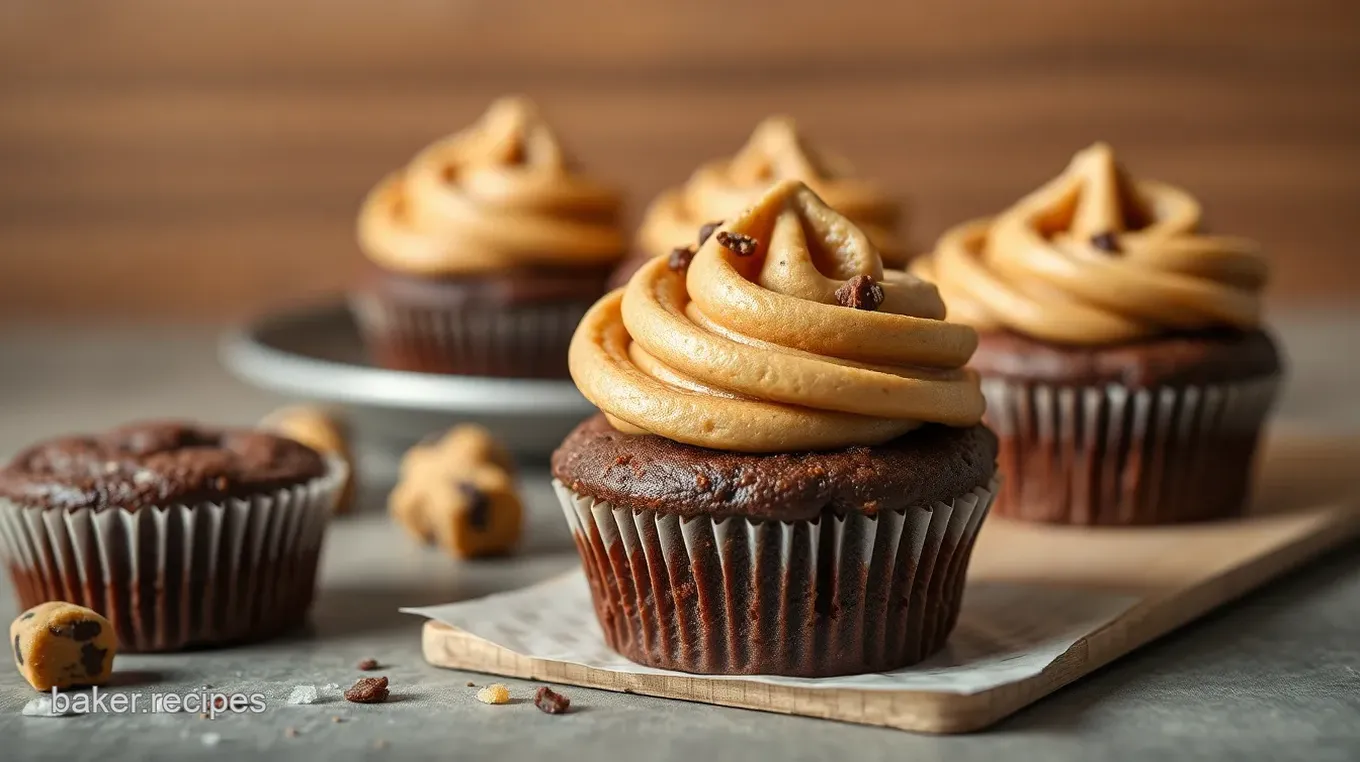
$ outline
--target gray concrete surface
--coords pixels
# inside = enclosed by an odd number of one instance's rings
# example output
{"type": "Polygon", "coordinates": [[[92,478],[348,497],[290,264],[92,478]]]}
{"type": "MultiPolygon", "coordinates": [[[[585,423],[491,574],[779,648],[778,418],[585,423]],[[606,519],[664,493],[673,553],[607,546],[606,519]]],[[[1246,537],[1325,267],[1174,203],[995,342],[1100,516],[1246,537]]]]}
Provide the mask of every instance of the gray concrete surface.
{"type": "MultiPolygon", "coordinates": [[[[120,692],[191,692],[207,684],[222,692],[264,693],[267,711],[205,720],[192,713],[28,719],[18,711],[34,694],[14,671],[0,668],[0,760],[215,759],[377,759],[816,760],[829,758],[1024,762],[1087,759],[1360,760],[1360,545],[1353,544],[1053,695],[983,734],[938,738],[834,723],[566,687],[578,711],[561,717],[541,714],[526,701],[498,708],[477,703],[467,683],[486,684],[488,677],[431,668],[419,659],[419,620],[396,613],[396,607],[447,601],[512,588],[568,568],[576,562],[538,466],[524,474],[532,511],[528,547],[517,559],[463,565],[412,547],[378,513],[392,457],[369,451],[368,513],[333,525],[319,598],[308,633],[262,645],[178,655],[119,657],[120,692]],[[352,666],[366,656],[380,660],[393,685],[393,702],[369,707],[338,701],[309,706],[283,705],[295,685],[347,684],[360,675],[352,666]]],[[[29,327],[0,330],[0,459],[34,439],[69,430],[94,429],[145,416],[189,416],[248,423],[279,401],[235,383],[216,367],[210,330],[103,329],[96,332],[29,327]]],[[[1279,321],[1296,371],[1281,412],[1284,418],[1344,429],[1360,429],[1360,397],[1350,391],[1358,361],[1344,349],[1353,345],[1360,319],[1298,315],[1279,321]]],[[[0,622],[18,613],[7,586],[0,594],[0,622]]],[[[506,680],[520,699],[530,696],[533,684],[506,680]]]]}

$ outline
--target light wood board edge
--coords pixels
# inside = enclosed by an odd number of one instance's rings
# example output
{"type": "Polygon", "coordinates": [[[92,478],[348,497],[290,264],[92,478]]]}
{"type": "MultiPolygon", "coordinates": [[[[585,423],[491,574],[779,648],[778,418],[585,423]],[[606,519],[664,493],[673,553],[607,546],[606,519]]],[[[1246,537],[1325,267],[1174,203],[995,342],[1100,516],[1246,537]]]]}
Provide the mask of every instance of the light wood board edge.
{"type": "Polygon", "coordinates": [[[1041,698],[1259,586],[1360,533],[1360,513],[1348,505],[1329,510],[1325,519],[1250,561],[1186,587],[1147,597],[1103,628],[1077,641],[1037,676],[974,695],[908,691],[825,690],[775,686],[736,679],[720,680],[622,673],[523,656],[439,622],[426,621],[422,634],[422,649],[426,660],[435,666],[614,691],[937,734],[964,733],[983,729],[1041,698]]]}

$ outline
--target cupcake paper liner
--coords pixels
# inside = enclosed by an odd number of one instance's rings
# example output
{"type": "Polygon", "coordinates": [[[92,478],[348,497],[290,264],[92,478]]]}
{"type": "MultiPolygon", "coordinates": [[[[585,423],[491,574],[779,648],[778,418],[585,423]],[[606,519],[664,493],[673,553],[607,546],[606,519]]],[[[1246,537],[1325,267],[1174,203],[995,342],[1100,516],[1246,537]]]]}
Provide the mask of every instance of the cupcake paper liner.
{"type": "Polygon", "coordinates": [[[941,648],[957,621],[967,566],[977,532],[998,489],[996,479],[948,502],[870,516],[858,513],[792,522],[693,518],[618,507],[576,494],[557,481],[553,482],[577,544],[605,640],[612,648],[636,663],[659,668],[706,674],[772,674],[815,677],[885,671],[915,663],[941,648]]]}
{"type": "Polygon", "coordinates": [[[1140,525],[1208,520],[1240,514],[1246,504],[1259,434],[1275,398],[1282,377],[1278,374],[1237,383],[1130,389],[1119,386],[1067,387],[985,378],[982,384],[988,407],[985,420],[1000,439],[999,466],[1006,479],[996,507],[996,514],[1030,521],[1091,525],[1140,525]]]}
{"type": "Polygon", "coordinates": [[[592,302],[586,301],[502,307],[472,305],[459,309],[435,309],[404,306],[374,295],[358,295],[351,299],[351,306],[373,362],[390,369],[420,372],[520,378],[568,378],[567,352],[573,332],[592,302]]]}
{"type": "Polygon", "coordinates": [[[111,621],[124,652],[164,651],[257,639],[300,625],[311,603],[325,528],[348,471],[343,462],[330,457],[326,474],[302,485],[244,499],[150,507],[134,510],[51,509],[0,499],[0,550],[23,608],[58,599],[91,608],[111,621]]]}

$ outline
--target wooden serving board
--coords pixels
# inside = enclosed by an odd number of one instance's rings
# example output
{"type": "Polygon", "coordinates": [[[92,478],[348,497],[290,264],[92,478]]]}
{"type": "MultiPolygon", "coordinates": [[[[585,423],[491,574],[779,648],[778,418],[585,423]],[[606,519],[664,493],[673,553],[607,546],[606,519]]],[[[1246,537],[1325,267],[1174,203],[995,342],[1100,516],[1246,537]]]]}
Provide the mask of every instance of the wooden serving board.
{"type": "Polygon", "coordinates": [[[1095,589],[1135,596],[1139,601],[1119,617],[1083,637],[1038,676],[973,695],[909,691],[822,690],[768,685],[739,679],[719,680],[623,673],[525,657],[441,623],[427,622],[422,636],[425,659],[437,666],[751,709],[935,733],[959,733],[981,729],[1073,681],[1301,564],[1360,533],[1360,440],[1297,435],[1272,437],[1265,450],[1252,513],[1240,521],[1190,526],[1137,529],[1091,529],[1029,525],[990,517],[980,535],[968,581],[1022,583],[1095,589]]]}

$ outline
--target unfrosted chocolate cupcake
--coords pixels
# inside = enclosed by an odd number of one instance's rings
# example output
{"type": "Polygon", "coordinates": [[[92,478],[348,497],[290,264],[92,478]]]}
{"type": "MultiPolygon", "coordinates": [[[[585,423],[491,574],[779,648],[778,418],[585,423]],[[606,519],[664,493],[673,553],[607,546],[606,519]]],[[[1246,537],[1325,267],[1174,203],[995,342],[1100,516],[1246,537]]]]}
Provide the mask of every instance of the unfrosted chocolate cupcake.
{"type": "Polygon", "coordinates": [[[1002,515],[1043,522],[1106,525],[1151,524],[1217,519],[1238,514],[1246,503],[1258,438],[1279,387],[1283,364],[1273,340],[1261,327],[1261,294],[1268,266],[1258,246],[1247,240],[1200,232],[1200,204],[1183,190],[1159,182],[1131,179],[1108,146],[1098,144],[1077,154],[1064,173],[995,218],[971,222],[947,231],[931,256],[913,262],[913,272],[939,284],[952,318],[977,327],[981,341],[971,363],[982,375],[989,423],[1001,438],[1000,462],[1007,479],[996,509],[1002,515]]]}
{"type": "Polygon", "coordinates": [[[903,214],[902,205],[875,182],[860,176],[844,158],[818,150],[806,140],[793,118],[773,115],[760,123],[742,148],[734,156],[701,165],[683,186],[664,190],[647,208],[632,254],[615,270],[610,287],[620,287],[649,259],[670,254],[674,248],[693,246],[702,227],[737,215],[759,199],[773,184],[786,180],[800,180],[865,233],[879,252],[884,267],[901,268],[907,260],[908,248],[897,233],[903,214]]]}
{"type": "Polygon", "coordinates": [[[604,292],[609,274],[623,254],[619,193],[578,172],[531,103],[514,98],[497,101],[477,125],[428,146],[403,169],[384,179],[363,202],[357,233],[368,263],[351,302],[367,346],[376,364],[399,370],[504,377],[563,377],[567,375],[565,355],[573,328],[595,298],[604,292]]]}
{"type": "Polygon", "coordinates": [[[22,608],[56,599],[92,608],[110,620],[125,651],[162,651],[257,639],[300,625],[311,603],[324,528],[344,483],[346,468],[340,459],[328,459],[295,441],[256,431],[212,429],[172,421],[130,425],[98,436],[61,438],[38,444],[18,454],[0,473],[0,546],[22,608]]]}
{"type": "Polygon", "coordinates": [[[714,232],[693,256],[653,260],[591,309],[575,333],[570,356],[573,379],[602,414],[579,427],[553,456],[554,483],[577,542],[604,637],[618,652],[644,665],[699,673],[821,676],[891,670],[920,660],[941,648],[957,619],[970,552],[996,487],[996,439],[980,422],[984,404],[975,373],[963,368],[976,344],[972,329],[942,321],[943,307],[935,288],[903,272],[886,271],[867,235],[799,182],[783,182],[714,232]]]}

